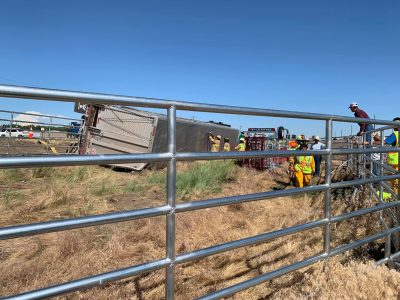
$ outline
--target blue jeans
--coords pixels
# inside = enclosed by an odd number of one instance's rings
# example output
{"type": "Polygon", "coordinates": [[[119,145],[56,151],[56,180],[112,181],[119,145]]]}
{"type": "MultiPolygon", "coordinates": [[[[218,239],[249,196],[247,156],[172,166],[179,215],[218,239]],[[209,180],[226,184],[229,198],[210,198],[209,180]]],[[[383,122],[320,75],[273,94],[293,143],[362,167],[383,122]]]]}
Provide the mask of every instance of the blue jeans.
{"type": "Polygon", "coordinates": [[[315,166],[315,174],[318,176],[320,176],[320,168],[322,157],[320,156],[314,156],[315,166]]]}
{"type": "MultiPolygon", "coordinates": [[[[367,133],[365,136],[365,141],[369,142],[370,146],[371,145],[372,139],[372,135],[371,133],[367,133]]],[[[370,131],[374,129],[372,124],[368,124],[365,128],[365,132],[370,131]]]]}
{"type": "Polygon", "coordinates": [[[380,162],[377,160],[372,160],[372,170],[373,174],[375,174],[377,176],[381,176],[381,166],[376,163],[376,162],[380,162]]]}

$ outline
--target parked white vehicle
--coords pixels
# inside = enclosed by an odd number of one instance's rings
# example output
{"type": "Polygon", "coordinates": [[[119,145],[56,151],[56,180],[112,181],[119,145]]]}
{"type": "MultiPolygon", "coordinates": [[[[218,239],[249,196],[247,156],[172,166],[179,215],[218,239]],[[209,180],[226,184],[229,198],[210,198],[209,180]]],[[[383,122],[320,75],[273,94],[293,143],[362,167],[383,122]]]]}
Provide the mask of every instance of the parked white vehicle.
{"type": "Polygon", "coordinates": [[[0,132],[0,137],[6,137],[10,134],[8,134],[8,130],[6,129],[1,129],[0,132]]]}
{"type": "Polygon", "coordinates": [[[0,137],[10,137],[8,136],[15,137],[22,137],[24,136],[23,131],[22,131],[18,129],[11,129],[11,132],[10,129],[2,129],[0,133],[0,137]]]}

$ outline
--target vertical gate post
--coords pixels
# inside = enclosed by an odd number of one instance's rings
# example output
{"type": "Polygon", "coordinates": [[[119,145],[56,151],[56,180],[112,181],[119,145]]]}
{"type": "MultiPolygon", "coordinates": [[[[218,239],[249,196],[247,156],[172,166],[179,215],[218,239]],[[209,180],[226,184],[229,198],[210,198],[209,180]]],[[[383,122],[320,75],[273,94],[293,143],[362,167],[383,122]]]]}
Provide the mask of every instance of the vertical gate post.
{"type": "Polygon", "coordinates": [[[171,260],[171,264],[166,269],[166,277],[165,298],[168,300],[173,300],[175,295],[175,259],[176,253],[175,249],[176,231],[175,218],[176,196],[176,157],[175,159],[176,151],[176,106],[172,106],[168,108],[167,116],[168,128],[168,152],[172,154],[172,157],[168,163],[167,170],[167,203],[172,209],[166,218],[166,256],[171,260]]]}
{"type": "Polygon", "coordinates": [[[8,155],[10,152],[11,136],[13,125],[14,118],[14,114],[12,113],[11,113],[10,123],[9,134],[8,138],[7,153],[8,155]]]}
{"type": "MultiPolygon", "coordinates": [[[[384,257],[388,259],[390,259],[389,258],[391,254],[391,234],[390,234],[386,236],[385,240],[384,257]]],[[[384,176],[384,172],[383,163],[384,165],[383,153],[380,153],[380,158],[379,163],[380,161],[380,168],[379,166],[380,172],[380,177],[384,176]]],[[[379,181],[379,195],[380,201],[382,204],[384,200],[383,195],[384,190],[383,188],[382,181],[379,181]]],[[[380,145],[380,147],[384,147],[384,130],[381,130],[380,133],[381,140],[380,145]]],[[[389,225],[390,227],[392,222],[389,219],[389,225]]],[[[380,214],[383,216],[383,210],[380,214]]],[[[373,164],[373,161],[371,161],[371,164],[373,164]]],[[[374,168],[370,169],[373,170],[373,169],[374,168]]]]}
{"type": "Polygon", "coordinates": [[[325,184],[329,184],[329,188],[325,192],[325,200],[324,217],[329,220],[329,223],[324,226],[324,252],[329,255],[330,251],[331,227],[330,229],[331,211],[331,176],[332,154],[332,119],[326,121],[326,147],[329,152],[326,157],[325,174],[325,184]]]}
{"type": "MultiPolygon", "coordinates": [[[[395,250],[396,252],[400,251],[400,233],[398,232],[397,232],[393,234],[395,245],[395,250]]],[[[400,178],[397,178],[397,194],[399,200],[400,198],[400,178]]],[[[400,222],[400,208],[398,207],[395,208],[396,214],[397,222],[400,222]]],[[[397,171],[395,174],[399,175],[400,174],[400,170],[399,163],[397,167],[397,171]]],[[[400,156],[400,153],[398,152],[397,151],[397,155],[400,156]]],[[[396,150],[400,149],[397,146],[396,150]]],[[[399,261],[399,258],[397,258],[396,261],[399,261]]],[[[399,224],[400,223],[395,224],[398,226],[399,224]]],[[[396,141],[398,145],[398,143],[400,142],[396,141]]],[[[400,131],[400,128],[398,128],[399,129],[400,131]]]]}

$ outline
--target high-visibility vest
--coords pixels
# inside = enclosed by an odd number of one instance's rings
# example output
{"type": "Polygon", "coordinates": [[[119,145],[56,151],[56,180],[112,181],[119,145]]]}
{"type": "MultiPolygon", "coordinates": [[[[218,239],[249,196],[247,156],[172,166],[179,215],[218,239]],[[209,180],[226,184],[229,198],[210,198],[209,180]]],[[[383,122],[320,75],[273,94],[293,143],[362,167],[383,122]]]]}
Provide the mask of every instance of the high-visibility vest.
{"type": "Polygon", "coordinates": [[[296,159],[295,170],[299,172],[303,172],[305,174],[310,174],[312,173],[312,169],[311,162],[313,158],[312,156],[297,156],[296,159]]]}
{"type": "MultiPolygon", "coordinates": [[[[387,200],[391,198],[392,198],[392,194],[391,193],[383,192],[382,198],[384,199],[382,200],[387,200]]],[[[378,196],[380,196],[380,191],[377,191],[378,196]]]]}
{"type": "Polygon", "coordinates": [[[239,151],[246,151],[246,147],[245,143],[238,143],[240,144],[236,146],[236,149],[239,151]]]}
{"type": "MultiPolygon", "coordinates": [[[[398,165],[398,153],[396,152],[389,152],[387,156],[387,163],[390,165],[398,165]]],[[[399,136],[398,131],[394,131],[395,136],[396,138],[395,147],[399,147],[399,136]]]]}
{"type": "Polygon", "coordinates": [[[230,144],[226,142],[225,144],[224,142],[224,150],[225,152],[229,152],[230,150],[230,144]]]}

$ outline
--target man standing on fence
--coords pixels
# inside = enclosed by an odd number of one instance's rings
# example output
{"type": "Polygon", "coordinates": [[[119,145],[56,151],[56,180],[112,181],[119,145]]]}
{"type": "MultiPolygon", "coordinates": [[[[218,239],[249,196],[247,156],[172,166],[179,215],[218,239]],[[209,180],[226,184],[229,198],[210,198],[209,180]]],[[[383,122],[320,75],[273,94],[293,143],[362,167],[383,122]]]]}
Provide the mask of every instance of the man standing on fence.
{"type": "MultiPolygon", "coordinates": [[[[393,128],[393,133],[384,140],[386,144],[390,145],[397,148],[399,147],[399,137],[398,128],[393,128]]],[[[389,152],[387,155],[387,164],[393,168],[393,169],[398,170],[398,152],[389,152]]],[[[398,192],[398,180],[394,180],[391,182],[392,188],[394,191],[398,192]]],[[[397,117],[393,119],[393,121],[400,122],[400,117],[397,117]]]]}
{"type": "MultiPolygon", "coordinates": [[[[354,102],[350,104],[349,109],[353,112],[355,117],[369,119],[369,117],[367,113],[359,108],[357,103],[354,102]]],[[[360,123],[359,122],[360,129],[358,133],[356,134],[359,136],[361,136],[366,132],[374,130],[372,124],[360,123]]],[[[368,144],[371,144],[372,140],[371,132],[366,134],[366,140],[363,142],[368,142],[368,144]]]]}
{"type": "MultiPolygon", "coordinates": [[[[296,186],[300,188],[304,186],[310,186],[311,184],[312,179],[312,175],[315,171],[315,164],[313,156],[296,156],[295,159],[295,168],[296,186]]],[[[307,141],[303,140],[304,141],[300,141],[300,150],[307,150],[307,141]]]]}

